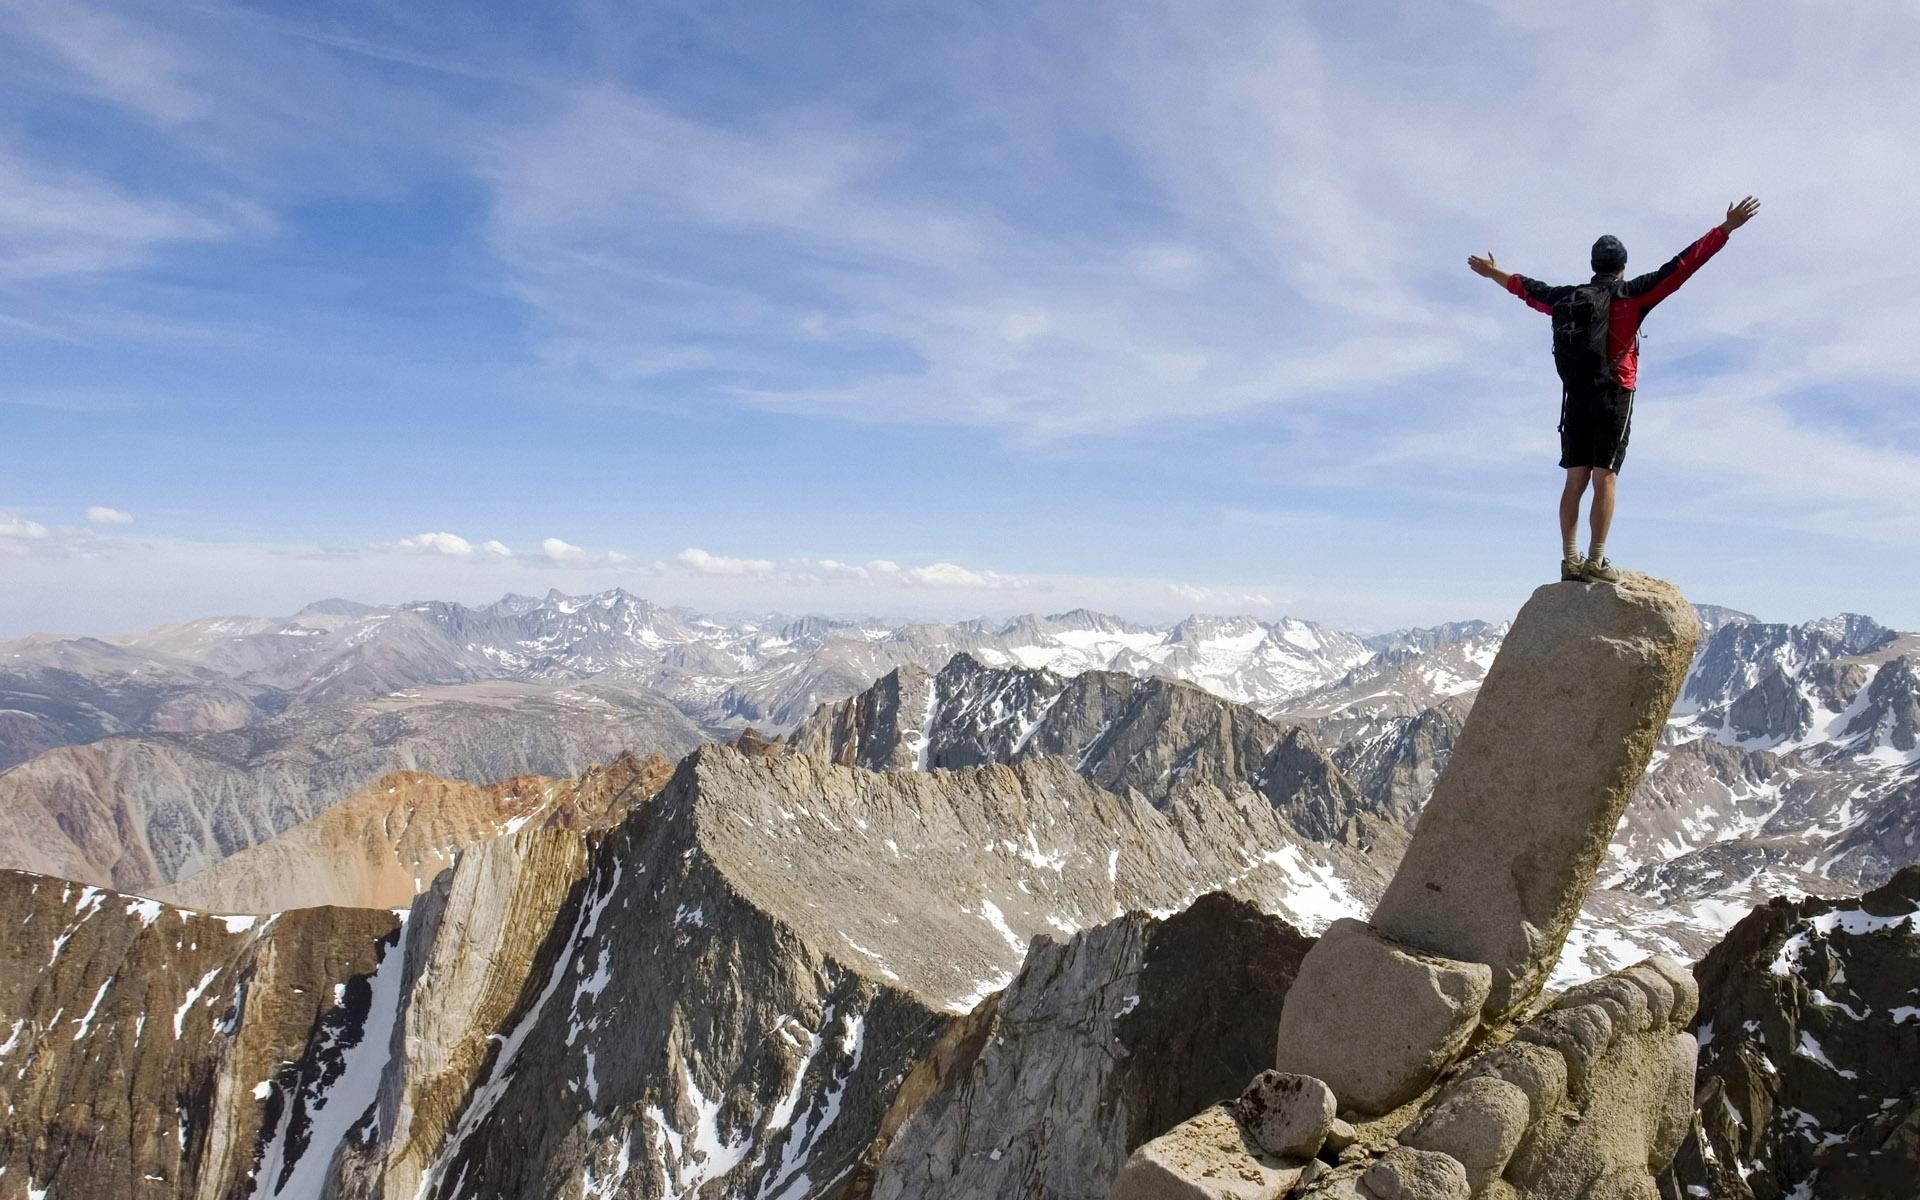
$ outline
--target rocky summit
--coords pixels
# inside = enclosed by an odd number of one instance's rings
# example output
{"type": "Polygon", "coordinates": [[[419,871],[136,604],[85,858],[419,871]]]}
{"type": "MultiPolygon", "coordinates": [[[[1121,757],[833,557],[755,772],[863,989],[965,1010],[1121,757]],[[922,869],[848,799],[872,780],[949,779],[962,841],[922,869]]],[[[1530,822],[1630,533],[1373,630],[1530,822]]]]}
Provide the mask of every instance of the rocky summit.
{"type": "Polygon", "coordinates": [[[1629,573],[1616,587],[1540,587],[1518,615],[1484,683],[1405,856],[1371,922],[1384,933],[1424,950],[1493,967],[1485,1017],[1494,1024],[1525,1007],[1546,981],[1674,705],[1698,638],[1698,620],[1677,591],[1663,582],[1629,573]]]}

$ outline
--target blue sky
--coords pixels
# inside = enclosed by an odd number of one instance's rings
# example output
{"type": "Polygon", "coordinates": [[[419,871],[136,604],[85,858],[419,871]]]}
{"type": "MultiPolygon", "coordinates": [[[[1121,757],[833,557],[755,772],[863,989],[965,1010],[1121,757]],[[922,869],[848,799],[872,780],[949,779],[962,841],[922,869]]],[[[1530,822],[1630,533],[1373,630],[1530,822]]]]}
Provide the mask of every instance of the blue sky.
{"type": "Polygon", "coordinates": [[[1543,319],[1463,268],[1470,251],[1553,281],[1583,278],[1591,238],[1612,231],[1649,270],[1754,192],[1763,214],[1650,321],[1613,557],[1676,580],[1691,597],[1792,620],[1848,609],[1920,629],[1919,257],[1913,252],[1920,18],[1908,4],[1628,4],[1595,11],[1515,2],[1428,5],[124,4],[0,0],[0,633],[115,630],[210,612],[286,612],[328,593],[379,601],[614,587],[701,607],[953,617],[1091,605],[1150,620],[1197,610],[1301,615],[1355,628],[1507,614],[1554,568],[1557,398],[1543,319]]]}

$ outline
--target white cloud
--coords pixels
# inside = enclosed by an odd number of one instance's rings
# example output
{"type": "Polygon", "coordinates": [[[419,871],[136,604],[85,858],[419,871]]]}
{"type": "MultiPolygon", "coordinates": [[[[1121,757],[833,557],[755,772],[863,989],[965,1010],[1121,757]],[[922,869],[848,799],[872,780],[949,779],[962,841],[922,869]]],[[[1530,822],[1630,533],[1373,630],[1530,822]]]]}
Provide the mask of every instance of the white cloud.
{"type": "Polygon", "coordinates": [[[547,558],[556,562],[574,561],[583,558],[586,552],[582,547],[577,546],[555,537],[548,537],[541,542],[542,552],[547,558]]]}
{"type": "Polygon", "coordinates": [[[21,517],[14,513],[0,510],[0,538],[41,539],[48,537],[48,527],[21,517]]]}
{"type": "Polygon", "coordinates": [[[702,549],[689,547],[675,555],[675,562],[702,575],[762,575],[772,572],[775,564],[769,560],[753,559],[714,555],[702,549]]]}
{"type": "Polygon", "coordinates": [[[482,543],[479,549],[488,555],[499,558],[509,558],[513,556],[513,551],[503,543],[497,540],[489,540],[482,543]]]}
{"type": "Polygon", "coordinates": [[[936,562],[929,565],[907,569],[903,577],[917,585],[940,588],[979,589],[1004,588],[1014,586],[1019,582],[1012,577],[991,571],[971,569],[948,562],[936,562]]]}
{"type": "Polygon", "coordinates": [[[95,505],[87,508],[85,512],[86,519],[94,524],[107,525],[129,525],[134,523],[134,518],[130,513],[103,505],[95,505]]]}
{"type": "Polygon", "coordinates": [[[0,209],[0,280],[29,281],[92,274],[142,265],[166,244],[223,240],[271,227],[266,211],[249,202],[225,198],[159,198],[133,194],[85,173],[32,163],[0,145],[0,191],[8,200],[0,209]]]}
{"type": "Polygon", "coordinates": [[[420,534],[392,543],[392,548],[405,552],[440,555],[452,557],[470,557],[475,549],[469,541],[455,534],[444,532],[433,532],[420,534]]]}

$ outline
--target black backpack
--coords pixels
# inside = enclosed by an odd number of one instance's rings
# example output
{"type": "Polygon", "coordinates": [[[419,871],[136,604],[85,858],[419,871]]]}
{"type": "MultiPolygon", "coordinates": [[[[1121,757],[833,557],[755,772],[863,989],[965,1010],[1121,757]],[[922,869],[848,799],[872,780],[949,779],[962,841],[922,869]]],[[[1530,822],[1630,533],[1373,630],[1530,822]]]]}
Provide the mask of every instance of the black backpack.
{"type": "Polygon", "coordinates": [[[1568,391],[1586,392],[1613,382],[1613,365],[1607,354],[1611,304],[1615,290],[1613,283],[1591,283],[1570,288],[1552,307],[1553,355],[1557,371],[1568,391]]]}

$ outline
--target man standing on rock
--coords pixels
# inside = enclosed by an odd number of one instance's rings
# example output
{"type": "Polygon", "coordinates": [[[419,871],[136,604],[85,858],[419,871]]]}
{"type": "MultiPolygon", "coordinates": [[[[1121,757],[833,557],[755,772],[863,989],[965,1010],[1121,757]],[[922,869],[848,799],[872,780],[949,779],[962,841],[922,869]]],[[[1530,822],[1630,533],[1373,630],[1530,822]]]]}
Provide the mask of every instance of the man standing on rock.
{"type": "Polygon", "coordinates": [[[1567,473],[1559,510],[1563,549],[1560,579],[1613,582],[1620,577],[1605,555],[1605,545],[1614,509],[1616,484],[1628,441],[1637,370],[1639,328],[1646,314],[1726,244],[1729,234],[1752,218],[1760,204],[1750,196],[1728,207],[1725,220],[1655,271],[1628,280],[1623,277],[1628,255],[1621,241],[1609,234],[1598,239],[1591,249],[1592,281],[1583,285],[1552,285],[1498,268],[1492,255],[1468,257],[1469,267],[1553,319],[1554,357],[1563,385],[1560,465],[1567,473]],[[1584,560],[1578,553],[1576,534],[1582,498],[1590,481],[1593,487],[1590,548],[1584,560]]]}

